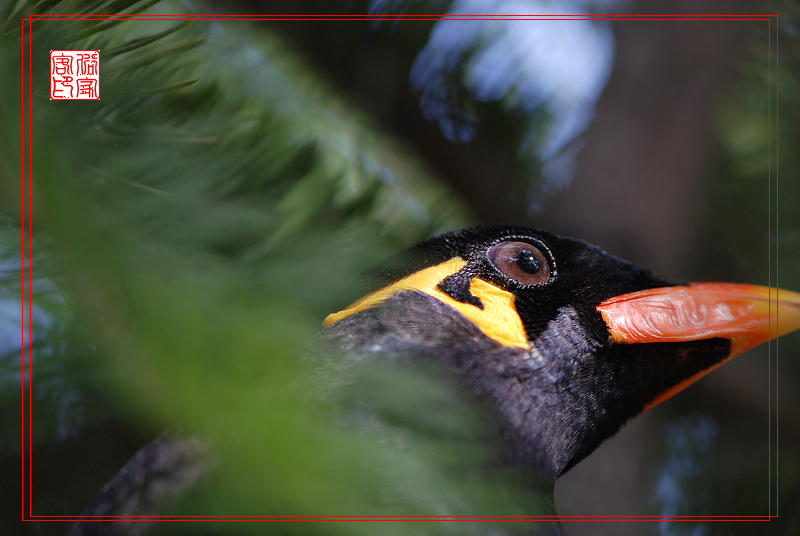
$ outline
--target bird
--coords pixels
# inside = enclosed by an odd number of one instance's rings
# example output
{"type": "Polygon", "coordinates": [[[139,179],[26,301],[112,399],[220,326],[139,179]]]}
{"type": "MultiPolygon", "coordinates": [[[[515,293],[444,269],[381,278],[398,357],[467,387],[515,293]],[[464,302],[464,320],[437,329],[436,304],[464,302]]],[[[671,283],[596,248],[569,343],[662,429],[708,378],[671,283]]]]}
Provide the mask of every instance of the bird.
{"type": "MultiPolygon", "coordinates": [[[[525,508],[527,524],[501,524],[518,516],[497,515],[495,525],[412,525],[413,533],[450,534],[562,534],[552,496],[555,481],[636,416],[661,403],[737,355],[757,345],[800,328],[800,293],[750,284],[670,282],[583,241],[532,228],[510,225],[482,225],[437,235],[366,269],[344,293],[342,308],[324,318],[322,331],[308,344],[319,375],[302,388],[336,409],[334,427],[354,431],[354,427],[376,431],[379,442],[412,460],[401,468],[432,470],[443,461],[448,466],[430,479],[442,483],[402,483],[421,474],[377,466],[375,481],[391,475],[389,487],[374,498],[378,509],[394,519],[409,513],[427,519],[496,514],[514,501],[513,513],[525,508]],[[466,456],[462,443],[476,451],[466,456]],[[474,417],[477,426],[462,426],[474,417]],[[328,350],[345,357],[337,361],[328,350]],[[452,496],[434,497],[436,490],[452,496]]],[[[181,494],[202,471],[188,441],[166,437],[145,446],[82,515],[105,515],[122,498],[151,496],[151,488],[173,483],[171,494],[181,494]]],[[[92,524],[78,521],[69,534],[125,534],[126,525],[117,523],[92,524]]],[[[364,464],[374,467],[393,459],[364,452],[364,464]]]]}
{"type": "Polygon", "coordinates": [[[326,317],[321,338],[358,362],[375,361],[434,363],[445,370],[469,396],[488,406],[497,427],[503,463],[530,473],[533,486],[551,492],[555,481],[634,417],[663,402],[730,359],[752,347],[800,328],[800,293],[749,284],[716,283],[672,283],[585,242],[537,229],[510,225],[482,225],[435,236],[366,270],[348,293],[357,299],[326,317]]]}

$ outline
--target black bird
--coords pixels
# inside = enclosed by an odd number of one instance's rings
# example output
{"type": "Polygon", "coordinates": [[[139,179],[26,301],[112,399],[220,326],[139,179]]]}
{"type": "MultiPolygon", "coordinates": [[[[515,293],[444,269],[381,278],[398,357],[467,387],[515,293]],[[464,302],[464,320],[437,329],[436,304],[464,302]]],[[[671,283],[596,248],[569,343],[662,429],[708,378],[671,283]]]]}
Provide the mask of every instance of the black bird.
{"type": "MultiPolygon", "coordinates": [[[[416,426],[427,438],[440,439],[430,428],[474,413],[493,439],[479,446],[495,448],[498,455],[487,461],[467,457],[467,483],[482,479],[489,470],[503,474],[477,493],[479,508],[487,490],[510,483],[500,501],[520,499],[520,481],[535,491],[517,502],[529,516],[553,516],[551,490],[556,479],[586,456],[631,418],[668,398],[734,356],[769,339],[800,328],[800,293],[757,286],[720,283],[675,285],[584,242],[533,229],[513,226],[480,226],[439,235],[390,258],[366,272],[351,291],[362,298],[324,320],[325,328],[316,342],[342,351],[348,358],[319,373],[320,391],[333,407],[354,405],[357,423],[378,430],[416,426]],[[393,373],[432,377],[437,388],[451,394],[454,385],[467,396],[431,397],[439,402],[469,404],[465,410],[431,407],[430,398],[397,400],[391,388],[404,380],[393,373]],[[358,399],[329,395],[373,363],[399,363],[358,399]]],[[[203,471],[189,441],[165,438],[147,445],[115,478],[83,515],[130,514],[131,506],[151,515],[153,491],[169,483],[177,496],[203,471]]],[[[563,534],[557,524],[427,526],[433,533],[472,534],[542,533],[563,534]]],[[[69,535],[101,534],[109,536],[128,534],[128,524],[78,521],[69,535]]],[[[486,515],[462,496],[430,507],[438,515],[486,515]]],[[[390,491],[375,500],[391,515],[419,512],[399,503],[390,491]]],[[[456,447],[461,438],[456,427],[442,432],[445,448],[456,447]]],[[[409,485],[400,492],[416,497],[425,486],[409,485]]],[[[401,434],[380,438],[406,449],[401,434]]],[[[330,354],[316,351],[312,359],[318,363],[330,354]]],[[[415,524],[414,534],[426,529],[415,524]]]]}
{"type": "Polygon", "coordinates": [[[358,359],[425,360],[443,364],[473,396],[492,407],[502,433],[503,457],[514,467],[533,469],[541,488],[552,489],[554,481],[635,416],[671,396],[716,367],[749,348],[800,327],[800,293],[748,285],[717,283],[675,285],[587,243],[538,230],[513,226],[479,226],[434,237],[368,271],[357,285],[363,297],[325,320],[322,337],[358,359]]]}

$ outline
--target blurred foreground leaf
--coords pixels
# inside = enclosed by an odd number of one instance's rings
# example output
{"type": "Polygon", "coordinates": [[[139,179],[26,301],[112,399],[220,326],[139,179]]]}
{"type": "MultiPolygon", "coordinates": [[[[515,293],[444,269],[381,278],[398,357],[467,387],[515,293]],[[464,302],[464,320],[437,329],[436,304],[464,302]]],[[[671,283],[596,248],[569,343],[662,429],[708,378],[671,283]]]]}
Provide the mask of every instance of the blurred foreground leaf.
{"type": "MultiPolygon", "coordinates": [[[[471,406],[456,389],[430,376],[380,363],[362,370],[352,381],[353,394],[378,395],[381,416],[391,416],[391,427],[342,426],[329,394],[320,389],[320,362],[336,367],[337,355],[305,357],[308,342],[334,307],[341,289],[366,265],[392,251],[468,221],[464,207],[401,145],[384,135],[274,36],[242,22],[198,21],[186,26],[173,20],[67,21],[52,19],[32,22],[31,161],[32,237],[20,227],[19,191],[20,118],[14,98],[0,102],[0,140],[7,149],[0,158],[5,226],[2,253],[13,260],[23,241],[33,252],[30,269],[33,288],[33,307],[48,311],[33,337],[33,446],[58,459],[64,415],[57,424],[47,424],[54,407],[73,399],[72,441],[81,449],[80,436],[92,422],[121,420],[144,436],[166,427],[203,436],[213,444],[219,468],[175,513],[194,515],[533,515],[548,508],[522,491],[527,482],[480,466],[485,431],[475,429],[471,406]],[[100,101],[49,101],[48,51],[60,49],[100,49],[102,81],[100,101]],[[48,391],[41,378],[65,388],[48,391]]],[[[102,13],[141,8],[150,2],[68,2],[20,4],[13,16],[35,12],[102,13]]],[[[17,95],[22,83],[19,42],[13,19],[5,23],[0,62],[10,76],[2,82],[6,94],[17,95]]],[[[58,489],[33,489],[33,514],[77,514],[87,503],[80,496],[58,496],[58,489]]],[[[270,527],[282,532],[373,533],[375,526],[364,523],[270,527]]],[[[3,385],[13,389],[20,370],[19,351],[12,346],[3,357],[3,385]]],[[[2,430],[3,438],[17,435],[20,393],[12,390],[2,430]]],[[[456,534],[483,532],[480,524],[437,523],[425,529],[456,534]]],[[[150,14],[191,14],[182,2],[162,2],[148,9],[150,14]]],[[[85,468],[63,459],[60,480],[80,480],[85,468]]],[[[263,526],[248,523],[220,525],[220,530],[261,534],[263,526]]],[[[382,534],[418,532],[420,524],[380,525],[382,534]]],[[[19,296],[19,279],[3,278],[4,297],[19,296]]],[[[164,531],[197,531],[193,525],[167,525],[164,531]]]]}

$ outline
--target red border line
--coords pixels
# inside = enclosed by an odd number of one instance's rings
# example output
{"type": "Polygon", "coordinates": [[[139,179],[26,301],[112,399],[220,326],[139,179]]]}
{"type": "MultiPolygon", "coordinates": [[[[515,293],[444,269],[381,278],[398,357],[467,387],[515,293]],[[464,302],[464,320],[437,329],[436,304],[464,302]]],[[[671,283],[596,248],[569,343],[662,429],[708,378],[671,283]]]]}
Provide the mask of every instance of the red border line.
{"type": "MultiPolygon", "coordinates": [[[[25,412],[24,406],[25,394],[24,384],[25,368],[25,272],[24,268],[25,254],[25,155],[24,147],[25,129],[25,85],[24,68],[21,68],[21,148],[21,234],[21,333],[21,374],[22,384],[21,393],[21,435],[20,439],[21,465],[21,518],[25,520],[24,501],[25,479],[25,458],[24,454],[25,444],[25,422],[24,418],[25,412]]],[[[25,47],[24,42],[24,26],[25,18],[21,22],[21,66],[24,66],[25,47]]]]}
{"type": "Polygon", "coordinates": [[[69,18],[73,19],[95,19],[102,20],[133,19],[145,17],[158,18],[171,18],[217,20],[227,21],[232,20],[330,20],[334,21],[349,20],[411,20],[415,21],[424,20],[580,20],[588,19],[603,20],[764,20],[778,15],[751,14],[711,15],[569,15],[558,14],[548,15],[513,14],[497,15],[446,14],[442,15],[400,15],[386,14],[364,15],[328,15],[324,14],[310,15],[236,15],[213,15],[195,14],[191,15],[169,14],[111,14],[107,15],[91,14],[35,14],[27,17],[32,20],[69,18]]]}
{"type": "MultiPolygon", "coordinates": [[[[294,21],[359,21],[382,20],[391,21],[408,20],[425,21],[458,20],[492,21],[497,20],[543,21],[550,20],[575,21],[579,20],[698,21],[767,21],[769,25],[768,36],[768,203],[769,254],[768,259],[768,283],[771,288],[772,266],[772,21],[775,18],[775,68],[776,72],[775,109],[776,146],[775,165],[776,188],[775,195],[775,256],[776,286],[778,281],[777,207],[778,149],[778,15],[651,15],[645,16],[623,15],[551,15],[547,16],[507,15],[488,16],[484,15],[287,15],[265,16],[217,15],[32,15],[21,20],[21,93],[22,122],[21,129],[22,149],[21,153],[22,269],[22,390],[21,394],[22,406],[21,442],[22,450],[22,521],[120,520],[163,521],[435,521],[463,520],[468,521],[647,521],[768,521],[778,516],[777,503],[774,516],[772,510],[772,410],[771,341],[768,347],[770,358],[769,393],[769,515],[729,516],[61,516],[33,515],[32,496],[32,258],[32,21],[37,20],[151,20],[294,21]],[[28,205],[28,336],[28,516],[25,515],[25,343],[25,271],[24,267],[25,233],[25,26],[28,22],[28,205]]],[[[776,440],[775,495],[777,502],[778,492],[777,464],[778,456],[777,348],[778,343],[776,339],[776,405],[775,436],[776,440]]]]}
{"type": "Polygon", "coordinates": [[[29,476],[29,511],[32,515],[32,406],[32,363],[33,359],[32,352],[32,248],[32,198],[31,194],[32,184],[32,25],[29,19],[28,24],[29,51],[28,56],[28,87],[29,91],[28,98],[28,195],[28,244],[29,248],[28,255],[29,264],[28,283],[28,292],[29,296],[28,307],[28,323],[29,329],[28,336],[28,382],[29,386],[28,393],[29,412],[28,416],[29,454],[28,462],[29,476]]]}
{"type": "MultiPolygon", "coordinates": [[[[768,32],[768,156],[768,240],[768,333],[772,333],[771,329],[772,319],[771,300],[772,288],[771,280],[772,252],[771,239],[772,231],[772,222],[771,179],[772,175],[771,166],[772,120],[771,107],[772,81],[771,77],[772,65],[771,53],[772,49],[772,27],[770,18],[768,32]]],[[[772,341],[768,339],[768,513],[772,514],[772,380],[772,341]]]]}
{"type": "Polygon", "coordinates": [[[108,521],[204,521],[208,522],[219,521],[254,521],[258,522],[273,521],[283,522],[288,521],[454,521],[558,521],[563,522],[580,521],[694,521],[731,522],[769,521],[775,516],[556,516],[393,516],[335,516],[328,516],[87,516],[33,516],[36,521],[66,521],[85,520],[108,521]]]}
{"type": "MultiPolygon", "coordinates": [[[[640,17],[592,16],[587,15],[579,17],[515,16],[484,16],[479,18],[470,16],[438,17],[434,16],[412,19],[416,21],[438,21],[442,20],[461,21],[573,21],[582,20],[603,21],[626,20],[650,21],[673,20],[654,16],[640,17]]],[[[28,20],[218,20],[217,17],[198,15],[185,16],[181,15],[127,15],[107,16],[81,15],[34,15],[28,20]]],[[[314,16],[278,19],[247,16],[230,16],[223,21],[267,21],[271,20],[290,21],[361,21],[376,20],[397,21],[403,18],[381,16],[370,19],[355,17],[331,19],[327,17],[318,17],[314,16]]],[[[681,21],[727,21],[731,20],[748,21],[759,21],[772,20],[764,16],[742,17],[733,18],[721,16],[712,17],[697,17],[674,19],[681,21]]]]}
{"type": "MultiPolygon", "coordinates": [[[[776,139],[775,150],[775,231],[776,237],[775,260],[775,289],[780,288],[779,279],[779,163],[779,64],[778,60],[779,56],[778,50],[779,46],[778,15],[776,15],[775,49],[776,53],[775,72],[775,135],[776,139]]],[[[776,427],[775,434],[776,442],[775,465],[775,517],[779,516],[779,424],[780,420],[779,403],[779,336],[775,341],[776,350],[775,391],[775,399],[776,427]]],[[[779,310],[776,306],[776,332],[779,332],[779,310]]],[[[778,299],[778,293],[776,289],[776,302],[778,299]]]]}

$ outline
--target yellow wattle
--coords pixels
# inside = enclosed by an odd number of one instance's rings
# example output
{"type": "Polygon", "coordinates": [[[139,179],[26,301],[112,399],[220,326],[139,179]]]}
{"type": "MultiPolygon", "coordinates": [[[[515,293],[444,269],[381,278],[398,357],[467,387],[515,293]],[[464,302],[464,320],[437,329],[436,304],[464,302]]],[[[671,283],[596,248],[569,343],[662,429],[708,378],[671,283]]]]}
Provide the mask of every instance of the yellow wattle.
{"type": "Polygon", "coordinates": [[[322,324],[326,327],[356,312],[370,308],[382,302],[391,296],[400,292],[416,290],[432,296],[455,309],[475,324],[484,334],[505,346],[531,348],[521,320],[516,310],[514,294],[478,278],[473,278],[470,287],[471,293],[480,299],[485,308],[481,309],[474,305],[459,302],[438,289],[437,285],[448,276],[456,273],[466,264],[463,259],[455,258],[443,263],[421,270],[358,300],[343,310],[328,316],[322,324]]]}

